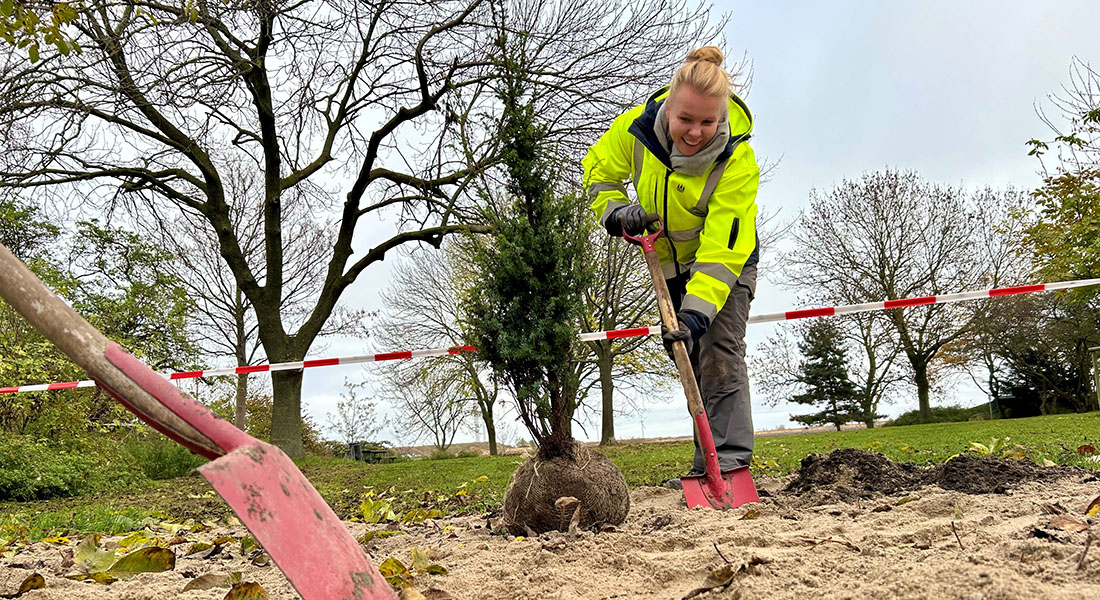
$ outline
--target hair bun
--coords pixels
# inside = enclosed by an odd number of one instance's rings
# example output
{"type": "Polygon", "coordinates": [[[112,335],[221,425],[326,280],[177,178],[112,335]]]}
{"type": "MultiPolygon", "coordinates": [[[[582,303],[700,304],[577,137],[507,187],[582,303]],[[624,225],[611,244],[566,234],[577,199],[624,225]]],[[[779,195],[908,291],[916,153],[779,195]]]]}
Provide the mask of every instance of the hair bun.
{"type": "Polygon", "coordinates": [[[721,66],[724,58],[721,50],[716,46],[711,45],[702,47],[691,51],[685,61],[685,65],[697,61],[713,63],[718,66],[721,66]]]}

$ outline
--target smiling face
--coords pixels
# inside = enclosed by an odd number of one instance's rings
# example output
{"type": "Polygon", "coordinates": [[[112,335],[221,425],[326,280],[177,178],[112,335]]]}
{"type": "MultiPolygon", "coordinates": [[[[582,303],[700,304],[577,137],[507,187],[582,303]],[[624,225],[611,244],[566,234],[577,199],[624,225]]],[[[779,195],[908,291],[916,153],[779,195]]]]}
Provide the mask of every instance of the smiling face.
{"type": "Polygon", "coordinates": [[[692,156],[705,146],[716,134],[719,121],[725,111],[727,100],[723,96],[708,96],[701,94],[690,85],[681,85],[668,99],[665,105],[669,122],[669,133],[675,145],[683,155],[692,156]]]}

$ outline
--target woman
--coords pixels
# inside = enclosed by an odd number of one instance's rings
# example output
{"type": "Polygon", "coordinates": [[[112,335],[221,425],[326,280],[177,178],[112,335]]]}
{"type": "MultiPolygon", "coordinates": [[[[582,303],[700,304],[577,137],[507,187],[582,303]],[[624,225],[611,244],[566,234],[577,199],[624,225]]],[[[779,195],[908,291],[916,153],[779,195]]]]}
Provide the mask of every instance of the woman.
{"type": "MultiPolygon", "coordinates": [[[[617,117],[611,127],[589,151],[584,160],[584,184],[596,215],[611,236],[643,233],[649,215],[660,215],[666,230],[655,246],[677,311],[678,330],[662,332],[666,350],[677,339],[686,344],[709,419],[721,469],[727,471],[751,463],[753,439],[744,338],[750,303],[755,291],[758,256],[755,223],[759,168],[748,142],[753,122],[747,106],[733,92],[730,76],[722,67],[723,55],[717,47],[709,46],[692,51],[673,77],[671,85],[656,92],[647,102],[617,117]],[[631,203],[623,182],[632,179],[639,203],[631,203]]],[[[697,441],[691,477],[705,474],[705,461],[697,441]]]]}

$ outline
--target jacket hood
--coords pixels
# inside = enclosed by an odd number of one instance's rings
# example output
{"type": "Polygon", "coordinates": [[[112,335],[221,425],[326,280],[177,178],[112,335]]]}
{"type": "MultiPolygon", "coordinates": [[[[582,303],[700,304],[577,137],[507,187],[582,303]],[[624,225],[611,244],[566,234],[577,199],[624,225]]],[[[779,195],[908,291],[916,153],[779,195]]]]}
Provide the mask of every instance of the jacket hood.
{"type": "MultiPolygon", "coordinates": [[[[673,168],[670,152],[664,140],[659,137],[655,127],[669,93],[667,86],[658,90],[646,100],[642,114],[634,120],[628,130],[632,134],[656,157],[669,169],[673,168]]],[[[736,94],[731,94],[728,103],[728,122],[729,134],[725,146],[714,159],[715,164],[729,158],[737,144],[750,138],[753,125],[752,116],[746,104],[736,94]]]]}

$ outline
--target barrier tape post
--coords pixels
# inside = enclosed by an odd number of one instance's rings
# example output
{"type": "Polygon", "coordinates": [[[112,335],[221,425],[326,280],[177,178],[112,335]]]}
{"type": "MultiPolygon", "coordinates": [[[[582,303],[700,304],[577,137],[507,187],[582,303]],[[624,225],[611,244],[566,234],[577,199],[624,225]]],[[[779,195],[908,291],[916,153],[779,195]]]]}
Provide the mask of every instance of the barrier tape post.
{"type": "MultiPolygon", "coordinates": [[[[970,291],[943,295],[918,297],[859,304],[805,309],[753,316],[748,319],[749,324],[803,319],[927,305],[953,303],[972,300],[1068,289],[1100,285],[1100,278],[970,291]]],[[[300,370],[310,368],[450,355],[477,351],[473,346],[452,346],[452,347],[300,361],[197,371],[178,372],[163,375],[171,380],[290,370],[300,370]]],[[[660,325],[616,330],[582,333],[577,336],[582,342],[660,334],[660,325]]],[[[95,387],[95,382],[91,380],[69,382],[0,387],[0,394],[15,393],[95,387]]]]}

